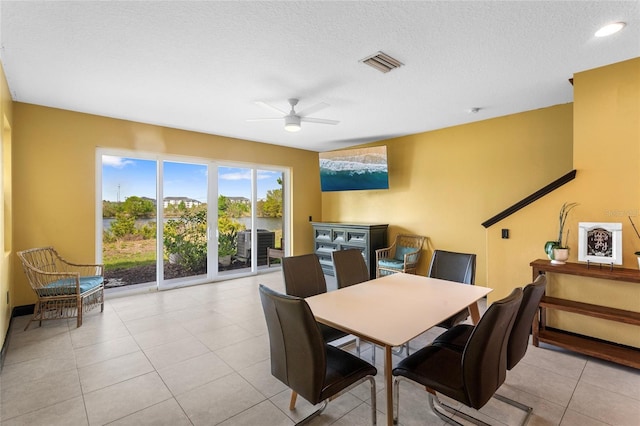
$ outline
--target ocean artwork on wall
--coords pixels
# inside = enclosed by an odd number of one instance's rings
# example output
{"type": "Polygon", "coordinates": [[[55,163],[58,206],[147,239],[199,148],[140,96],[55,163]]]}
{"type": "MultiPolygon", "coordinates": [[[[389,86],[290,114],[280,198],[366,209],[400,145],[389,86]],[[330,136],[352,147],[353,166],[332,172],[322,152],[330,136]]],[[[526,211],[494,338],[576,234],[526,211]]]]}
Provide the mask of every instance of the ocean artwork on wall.
{"type": "Polygon", "coordinates": [[[321,190],[324,192],[355,190],[389,189],[387,154],[386,146],[350,149],[319,153],[321,190]]]}

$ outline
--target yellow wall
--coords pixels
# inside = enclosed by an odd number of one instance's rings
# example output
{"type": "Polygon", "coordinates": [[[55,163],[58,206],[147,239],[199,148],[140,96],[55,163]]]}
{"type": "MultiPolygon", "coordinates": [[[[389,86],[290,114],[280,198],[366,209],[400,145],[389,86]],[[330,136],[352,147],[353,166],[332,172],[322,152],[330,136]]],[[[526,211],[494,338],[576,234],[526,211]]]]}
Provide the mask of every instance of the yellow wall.
{"type": "Polygon", "coordinates": [[[12,189],[11,185],[12,179],[11,175],[12,167],[11,156],[12,140],[12,101],[3,68],[0,63],[0,145],[2,164],[2,194],[0,194],[0,320],[0,348],[4,344],[4,340],[9,324],[12,308],[15,304],[13,290],[10,285],[14,276],[11,259],[12,253],[12,189]],[[6,295],[9,291],[9,301],[6,295]]]}
{"type": "MultiPolygon", "coordinates": [[[[631,216],[637,225],[640,220],[640,58],[627,61],[574,75],[574,166],[577,171],[576,179],[521,211],[490,228],[487,233],[489,285],[494,288],[492,300],[505,295],[513,288],[531,280],[530,261],[545,257],[543,246],[546,240],[554,240],[558,228],[557,217],[560,206],[566,201],[580,203],[569,216],[567,227],[571,232],[568,243],[571,249],[569,262],[577,262],[578,222],[622,222],[623,267],[638,269],[635,251],[640,250],[640,240],[635,234],[627,216],[631,216]],[[512,239],[500,240],[500,227],[512,228],[512,239]]],[[[549,274],[549,294],[581,301],[640,312],[640,287],[636,284],[549,274]]],[[[633,346],[640,346],[640,333],[637,327],[553,311],[550,316],[550,324],[568,330],[633,346]]]]}
{"type": "MultiPolygon", "coordinates": [[[[428,236],[432,248],[477,254],[476,285],[487,285],[486,231],[481,223],[568,172],[572,169],[572,104],[566,104],[440,130],[408,136],[386,141],[389,164],[389,190],[377,191],[357,191],[322,193],[323,220],[328,221],[386,223],[390,224],[388,237],[391,241],[397,233],[413,233],[428,236]]],[[[431,254],[431,250],[424,250],[418,269],[419,274],[426,274],[431,254]]]]}
{"type": "MultiPolygon", "coordinates": [[[[95,243],[95,147],[118,148],[279,165],[292,168],[294,253],[312,252],[313,248],[308,216],[327,221],[390,223],[389,237],[403,231],[428,235],[434,248],[478,253],[477,283],[494,288],[489,300],[494,300],[531,280],[530,261],[544,256],[543,245],[557,234],[557,211],[564,201],[580,202],[569,218],[569,246],[576,248],[578,221],[617,221],[623,223],[624,267],[637,267],[633,251],[640,250],[640,242],[632,233],[627,219],[618,212],[635,213],[640,223],[640,87],[640,58],[575,75],[575,104],[562,105],[381,142],[388,146],[390,190],[319,194],[317,153],[118,120],[11,102],[3,74],[0,96],[2,113],[10,127],[13,154],[13,195],[4,193],[14,206],[8,208],[13,218],[12,251],[54,243],[66,257],[92,262],[95,243]],[[485,231],[480,223],[574,168],[578,169],[578,178],[485,231]],[[510,228],[509,240],[500,239],[500,228],[510,228]]],[[[566,291],[569,296],[640,311],[640,287],[622,283],[567,280],[559,290],[558,282],[566,278],[551,275],[551,291],[566,291]]],[[[35,302],[14,257],[13,271],[4,257],[1,261],[0,285],[11,283],[13,307],[35,302]]],[[[598,323],[592,327],[602,337],[640,347],[638,330],[598,323]]],[[[571,330],[584,331],[579,321],[570,317],[554,319],[571,330]]],[[[6,333],[7,309],[0,303],[0,323],[6,333]]],[[[425,274],[430,252],[425,252],[418,273],[425,274]]],[[[573,249],[570,261],[575,261],[578,255],[573,249]]]]}
{"type": "MultiPolygon", "coordinates": [[[[101,147],[193,156],[250,163],[276,165],[290,168],[293,194],[292,217],[293,253],[312,252],[311,229],[307,216],[321,217],[318,156],[314,152],[148,125],[21,103],[14,103],[14,218],[14,247],[16,251],[39,246],[54,245],[65,258],[79,262],[93,262],[95,250],[96,148],[101,147]]],[[[15,305],[34,304],[34,298],[23,274],[15,274],[15,305]]],[[[14,267],[18,267],[18,260],[14,258],[14,267]]]]}

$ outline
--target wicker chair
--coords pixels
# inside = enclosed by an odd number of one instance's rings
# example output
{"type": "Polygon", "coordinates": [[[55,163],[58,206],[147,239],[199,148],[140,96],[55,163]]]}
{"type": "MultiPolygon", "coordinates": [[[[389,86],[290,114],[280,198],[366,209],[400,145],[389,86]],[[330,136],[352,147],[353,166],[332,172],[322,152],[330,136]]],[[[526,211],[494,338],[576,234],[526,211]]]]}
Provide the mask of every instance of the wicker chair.
{"type": "Polygon", "coordinates": [[[70,318],[77,317],[77,327],[82,326],[83,313],[101,305],[101,312],[104,311],[104,288],[103,265],[86,265],[70,263],[61,258],[53,247],[45,247],[26,250],[17,253],[21,261],[28,280],[37,298],[33,316],[25,328],[26,331],[32,321],[39,321],[41,326],[43,320],[70,318]]]}
{"type": "Polygon", "coordinates": [[[399,272],[415,274],[417,265],[426,237],[416,235],[398,234],[393,244],[389,247],[376,250],[376,277],[399,272]]]}

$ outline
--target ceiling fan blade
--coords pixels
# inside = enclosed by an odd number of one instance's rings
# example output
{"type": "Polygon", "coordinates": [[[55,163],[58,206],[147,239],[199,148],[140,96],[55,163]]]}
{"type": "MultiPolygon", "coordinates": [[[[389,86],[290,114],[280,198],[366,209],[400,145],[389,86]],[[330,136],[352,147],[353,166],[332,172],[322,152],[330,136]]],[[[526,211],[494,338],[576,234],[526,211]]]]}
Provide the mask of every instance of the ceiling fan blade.
{"type": "Polygon", "coordinates": [[[308,117],[300,117],[301,122],[307,122],[323,124],[328,124],[335,125],[339,123],[339,121],[335,120],[324,119],[308,117]]]}
{"type": "Polygon", "coordinates": [[[278,117],[276,118],[260,118],[246,119],[247,123],[248,122],[266,121],[283,120],[283,118],[282,117],[278,117]]]}
{"type": "Polygon", "coordinates": [[[324,102],[322,102],[307,108],[295,114],[302,117],[308,115],[309,115],[324,109],[330,106],[330,105],[324,102]]]}
{"type": "Polygon", "coordinates": [[[288,112],[285,111],[277,107],[265,102],[261,101],[255,101],[255,104],[259,105],[264,107],[275,111],[283,115],[288,115],[288,112]]]}

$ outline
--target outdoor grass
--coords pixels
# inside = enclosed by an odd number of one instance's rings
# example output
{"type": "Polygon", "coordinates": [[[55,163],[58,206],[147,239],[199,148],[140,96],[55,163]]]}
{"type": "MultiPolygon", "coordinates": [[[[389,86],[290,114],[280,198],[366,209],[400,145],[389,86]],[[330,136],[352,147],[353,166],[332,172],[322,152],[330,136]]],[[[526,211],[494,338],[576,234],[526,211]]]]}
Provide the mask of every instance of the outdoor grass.
{"type": "MultiPolygon", "coordinates": [[[[144,266],[156,263],[156,238],[143,240],[120,240],[113,242],[103,242],[103,261],[105,270],[110,271],[116,269],[131,268],[139,266],[144,266]]],[[[275,230],[275,236],[276,246],[279,246],[280,239],[282,238],[282,230],[275,230]]]]}
{"type": "Polygon", "coordinates": [[[156,261],[156,239],[149,239],[147,240],[123,241],[118,241],[110,243],[104,243],[103,248],[103,261],[105,270],[109,270],[154,264],[156,261]]]}

